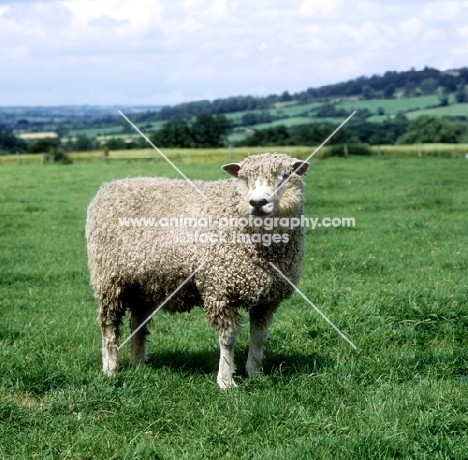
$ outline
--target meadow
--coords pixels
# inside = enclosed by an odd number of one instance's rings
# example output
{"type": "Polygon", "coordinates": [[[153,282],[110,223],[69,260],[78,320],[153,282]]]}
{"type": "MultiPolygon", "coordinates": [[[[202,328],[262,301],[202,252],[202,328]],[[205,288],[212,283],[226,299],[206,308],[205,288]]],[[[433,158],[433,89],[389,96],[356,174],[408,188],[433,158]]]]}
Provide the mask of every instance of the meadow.
{"type": "MultiPolygon", "coordinates": [[[[305,181],[306,215],[310,217],[355,217],[356,228],[308,228],[304,271],[299,287],[357,346],[354,351],[296,293],[281,306],[268,338],[263,376],[248,380],[243,370],[247,355],[248,327],[238,338],[236,353],[238,387],[223,392],[216,385],[218,354],[217,336],[205,320],[201,309],[174,316],[157,314],[151,323],[149,365],[130,369],[127,346],[123,350],[121,370],[113,379],[101,375],[101,336],[96,319],[97,305],[89,285],[84,229],[87,205],[102,183],[117,178],[145,175],[177,176],[166,162],[124,161],[45,165],[5,164],[0,167],[0,458],[79,459],[397,459],[467,459],[468,438],[468,161],[460,158],[393,158],[385,154],[381,157],[314,159],[305,181]]],[[[177,163],[190,178],[211,180],[223,177],[220,166],[228,157],[202,162],[188,161],[184,153],[177,163]]],[[[121,336],[129,335],[126,323],[121,336]]]]}
{"type": "MultiPolygon", "coordinates": [[[[269,151],[273,152],[280,151],[301,159],[305,159],[316,150],[315,146],[263,146],[259,147],[209,148],[176,149],[164,148],[164,153],[170,160],[186,164],[240,161],[248,155],[269,151]]],[[[463,158],[468,154],[468,143],[448,144],[432,144],[415,144],[370,146],[371,155],[389,158],[411,158],[428,157],[463,158]]],[[[113,162],[117,161],[124,162],[140,161],[145,160],[163,163],[165,161],[161,155],[151,148],[146,149],[112,150],[108,152],[108,158],[104,159],[102,150],[67,153],[68,160],[74,164],[102,162],[113,162]]],[[[20,155],[0,155],[0,166],[13,165],[43,165],[49,163],[49,154],[22,154],[20,155]]],[[[318,158],[327,158],[331,156],[333,146],[325,145],[313,157],[318,158]]]]}

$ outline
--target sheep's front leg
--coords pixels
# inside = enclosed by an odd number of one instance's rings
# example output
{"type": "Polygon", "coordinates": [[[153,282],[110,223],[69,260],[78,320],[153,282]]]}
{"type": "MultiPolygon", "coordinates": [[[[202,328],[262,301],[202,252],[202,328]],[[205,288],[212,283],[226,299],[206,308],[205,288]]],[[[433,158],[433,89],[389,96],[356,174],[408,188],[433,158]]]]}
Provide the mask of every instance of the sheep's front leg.
{"type": "Polygon", "coordinates": [[[235,370],[234,361],[234,347],[236,336],[240,327],[240,318],[236,308],[227,301],[214,299],[209,296],[204,302],[204,307],[205,313],[211,324],[218,332],[219,336],[220,354],[219,368],[217,378],[217,382],[220,388],[236,387],[233,376],[235,370]]]}
{"type": "Polygon", "coordinates": [[[251,377],[260,372],[262,368],[263,354],[263,346],[267,339],[269,322],[259,320],[250,315],[250,343],[248,357],[246,364],[246,371],[249,377],[251,377]]]}
{"type": "Polygon", "coordinates": [[[217,378],[217,382],[220,388],[226,388],[233,387],[237,386],[234,381],[233,376],[235,370],[234,361],[234,353],[235,335],[226,336],[220,333],[219,337],[220,351],[220,355],[219,370],[217,378]]]}

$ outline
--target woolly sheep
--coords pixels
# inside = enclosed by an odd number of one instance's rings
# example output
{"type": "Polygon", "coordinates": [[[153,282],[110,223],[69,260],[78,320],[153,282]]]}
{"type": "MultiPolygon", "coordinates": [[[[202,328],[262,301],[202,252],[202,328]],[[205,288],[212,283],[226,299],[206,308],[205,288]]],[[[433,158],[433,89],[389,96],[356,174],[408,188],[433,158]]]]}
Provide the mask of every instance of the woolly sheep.
{"type": "Polygon", "coordinates": [[[280,303],[292,294],[293,289],[273,267],[271,261],[293,284],[299,281],[304,249],[304,229],[300,226],[283,225],[284,218],[300,218],[303,214],[303,175],[308,171],[309,164],[282,154],[263,154],[250,156],[240,163],[230,163],[221,168],[233,178],[213,182],[193,181],[206,198],[200,196],[187,181],[145,177],[117,180],[102,186],[88,208],[86,234],[91,281],[99,306],[98,320],[102,329],[102,349],[103,371],[111,375],[117,370],[119,327],[126,310],[130,309],[130,328],[132,333],[141,327],[130,339],[130,363],[135,366],[145,361],[147,325],[141,326],[152,312],[186,280],[190,278],[180,291],[162,307],[169,313],[190,311],[193,306],[202,306],[208,320],[219,334],[220,358],[217,382],[221,388],[234,387],[234,342],[240,327],[239,307],[244,307],[250,314],[250,345],[246,367],[247,374],[251,376],[260,371],[268,328],[280,303]],[[168,226],[161,224],[176,216],[209,217],[219,223],[222,219],[245,218],[242,224],[217,228],[218,236],[213,242],[197,240],[197,234],[213,238],[213,229],[168,226]],[[125,225],[125,218],[156,218],[161,225],[125,225]],[[262,225],[268,218],[276,218],[277,227],[271,232],[271,226],[262,225]],[[248,217],[255,225],[244,225],[248,217]],[[203,266],[191,277],[192,273],[204,262],[203,266]]]}

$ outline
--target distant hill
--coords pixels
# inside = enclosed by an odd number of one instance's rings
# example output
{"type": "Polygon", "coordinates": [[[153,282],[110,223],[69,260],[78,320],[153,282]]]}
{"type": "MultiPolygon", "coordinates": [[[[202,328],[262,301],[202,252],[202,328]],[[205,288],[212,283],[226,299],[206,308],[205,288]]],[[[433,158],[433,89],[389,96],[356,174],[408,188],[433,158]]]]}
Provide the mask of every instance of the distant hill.
{"type": "Polygon", "coordinates": [[[399,72],[390,70],[383,75],[364,76],[344,82],[324,86],[316,88],[312,87],[300,92],[291,94],[287,91],[279,95],[273,94],[265,97],[241,96],[218,99],[211,101],[205,100],[195,101],[163,107],[158,114],[159,119],[183,118],[195,116],[201,113],[220,114],[285,107],[291,103],[302,104],[319,101],[328,101],[338,98],[371,100],[376,99],[388,99],[438,94],[442,95],[454,93],[468,84],[468,68],[464,68],[447,71],[442,71],[426,67],[421,71],[414,70],[399,72]]]}
{"type": "Polygon", "coordinates": [[[364,76],[344,82],[318,87],[311,87],[296,93],[285,92],[259,97],[249,95],[187,102],[170,106],[93,106],[89,105],[56,107],[0,107],[0,131],[5,133],[5,145],[12,142],[8,135],[51,131],[57,133],[61,144],[70,149],[86,149],[98,146],[112,138],[128,143],[133,142],[138,144],[140,137],[126,121],[116,113],[118,109],[129,115],[132,121],[147,134],[160,130],[168,121],[182,119],[192,124],[200,114],[226,117],[230,125],[227,143],[234,144],[246,141],[255,131],[268,130],[277,137],[276,128],[294,138],[298,131],[304,142],[315,142],[315,136],[322,133],[321,129],[308,131],[300,127],[335,126],[353,111],[357,111],[347,131],[353,133],[350,138],[370,143],[394,143],[406,130],[410,121],[424,115],[447,118],[454,123],[466,123],[468,119],[468,67],[445,71],[426,67],[422,70],[388,71],[382,75],[364,76]],[[352,127],[359,123],[359,129],[352,127]]]}

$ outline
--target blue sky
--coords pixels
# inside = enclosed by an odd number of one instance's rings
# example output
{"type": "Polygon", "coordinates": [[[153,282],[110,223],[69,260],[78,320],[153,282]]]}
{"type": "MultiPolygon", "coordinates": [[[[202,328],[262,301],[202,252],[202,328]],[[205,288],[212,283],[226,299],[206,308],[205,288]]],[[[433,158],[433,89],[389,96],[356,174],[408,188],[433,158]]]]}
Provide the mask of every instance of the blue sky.
{"type": "Polygon", "coordinates": [[[265,95],[286,91],[293,92],[366,75],[379,74],[389,70],[421,69],[425,66],[447,69],[468,66],[468,1],[372,0],[250,0],[44,0],[0,1],[0,105],[120,104],[125,105],[172,104],[184,101],[243,95],[265,95]]]}

